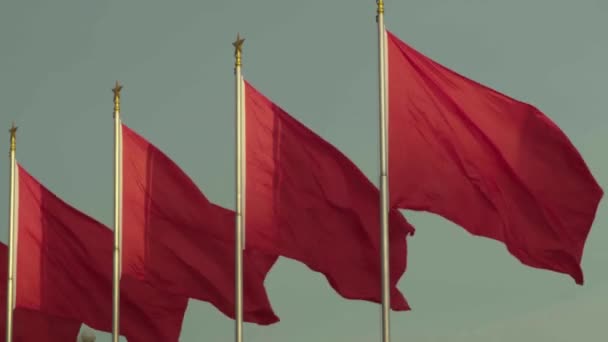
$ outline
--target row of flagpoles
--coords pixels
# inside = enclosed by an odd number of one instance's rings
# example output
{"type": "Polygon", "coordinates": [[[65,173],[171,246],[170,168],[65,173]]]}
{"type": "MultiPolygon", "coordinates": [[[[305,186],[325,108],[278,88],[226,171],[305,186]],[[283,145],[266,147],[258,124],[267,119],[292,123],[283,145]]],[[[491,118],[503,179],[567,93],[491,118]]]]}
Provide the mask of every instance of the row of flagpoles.
{"type": "MultiPolygon", "coordinates": [[[[390,231],[403,240],[398,244],[399,239],[389,239],[389,217],[392,223],[392,210],[428,208],[424,210],[444,216],[476,234],[503,241],[509,247],[509,251],[529,266],[548,269],[571,275],[577,283],[582,284],[582,271],[579,266],[583,246],[599,201],[603,193],[587,169],[579,155],[562,133],[539,112],[527,105],[511,99],[444,69],[399,41],[391,33],[386,31],[384,23],[384,1],[377,0],[378,56],[378,104],[380,149],[379,154],[379,197],[374,197],[379,205],[373,209],[373,213],[379,213],[378,231],[374,231],[373,241],[379,235],[379,271],[380,279],[373,280],[380,290],[371,295],[365,291],[375,287],[371,285],[364,290],[349,292],[339,287],[345,285],[333,278],[330,285],[345,298],[375,301],[381,303],[381,342],[390,342],[390,310],[409,310],[405,297],[391,298],[391,292],[397,295],[396,280],[391,278],[391,270],[395,267],[400,272],[399,276],[405,272],[405,256],[406,252],[405,237],[413,232],[413,228],[404,220],[396,222],[390,231]],[[435,127],[422,127],[434,133],[444,128],[441,124],[453,112],[464,117],[468,108],[477,115],[484,115],[483,119],[473,118],[479,121],[477,129],[481,131],[486,129],[497,137],[495,126],[486,125],[494,113],[498,120],[517,120],[519,116],[529,120],[543,129],[529,134],[540,141],[531,141],[542,147],[535,150],[534,146],[529,149],[530,153],[526,154],[528,150],[518,151],[517,157],[527,161],[534,158],[543,159],[535,166],[549,168],[561,167],[562,160],[568,160],[567,164],[576,166],[556,176],[556,180],[568,179],[569,183],[561,182],[567,188],[564,193],[575,193],[579,195],[575,204],[561,198],[561,193],[551,197],[553,193],[545,176],[536,174],[525,165],[517,164],[513,167],[507,159],[511,156],[504,153],[497,158],[502,164],[494,163],[494,157],[489,154],[494,152],[490,148],[484,149],[483,144],[469,136],[478,137],[476,130],[474,135],[463,129],[463,138],[457,137],[454,149],[461,148],[464,152],[449,165],[467,162],[471,164],[478,160],[489,165],[489,169],[483,169],[486,164],[462,165],[465,173],[463,177],[469,179],[475,178],[473,184],[457,184],[453,189],[449,187],[451,179],[446,179],[444,185],[449,189],[439,195],[431,185],[431,196],[424,192],[420,197],[434,199],[444,195],[448,199],[444,202],[453,202],[453,197],[469,196],[471,206],[465,209],[473,208],[470,213],[465,210],[455,210],[451,207],[446,210],[440,201],[430,203],[403,200],[397,204],[389,195],[389,159],[394,160],[389,152],[389,119],[389,84],[389,52],[402,54],[408,62],[416,65],[407,71],[412,83],[430,77],[431,71],[421,77],[424,68],[431,68],[433,72],[444,73],[436,79],[429,81],[435,89],[443,86],[439,83],[449,78],[448,85],[458,81],[463,89],[467,88],[472,97],[484,98],[485,102],[476,98],[473,102],[468,98],[458,103],[453,99],[461,95],[461,93],[445,95],[450,90],[447,86],[436,93],[408,97],[403,105],[409,113],[419,110],[406,101],[427,96],[447,96],[436,101],[428,101],[431,105],[422,111],[422,115],[432,116],[438,112],[441,117],[434,122],[441,122],[435,127]],[[493,207],[489,209],[485,207],[494,193],[499,193],[501,202],[506,198],[509,205],[500,202],[492,203],[493,207]],[[515,189],[511,194],[510,187],[527,186],[529,194],[520,195],[515,189]],[[511,229],[510,235],[524,234],[516,239],[508,240],[500,229],[511,229]],[[396,255],[403,259],[403,264],[389,263],[390,257],[396,255]],[[531,201],[529,205],[525,203],[513,210],[518,198],[531,201]],[[537,213],[529,214],[525,209],[533,205],[538,207],[537,213]],[[488,189],[480,185],[484,177],[490,178],[488,189]],[[482,227],[492,226],[483,232],[479,226],[480,216],[487,220],[481,223],[482,227]],[[470,185],[475,189],[467,194],[465,188],[470,185]],[[558,251],[552,254],[544,252],[551,248],[558,251]],[[480,215],[473,217],[458,216],[467,214],[480,215]],[[542,150],[544,155],[538,156],[536,150],[542,150]],[[555,227],[562,230],[556,233],[551,229],[555,227]],[[516,223],[512,226],[508,226],[509,220],[516,223]],[[496,170],[503,166],[508,171],[496,170]],[[476,214],[480,210],[486,210],[487,212],[476,214]],[[540,236],[540,242],[532,241],[540,236]],[[548,227],[549,234],[542,230],[548,227]],[[481,196],[482,200],[478,200],[476,196],[481,196]],[[538,182],[540,184],[523,184],[538,182]],[[465,146],[471,139],[473,142],[465,146]],[[509,164],[510,170],[504,164],[509,164]],[[473,170],[471,174],[465,172],[473,170]],[[531,232],[532,227],[537,230],[531,232]],[[517,180],[512,181],[511,176],[517,180]],[[549,211],[551,215],[544,214],[549,211]],[[381,292],[378,300],[378,292],[381,292]],[[559,158],[553,156],[558,154],[559,158]],[[508,175],[503,176],[502,172],[508,175]]],[[[233,45],[235,49],[234,75],[235,79],[235,117],[236,139],[235,150],[236,188],[234,222],[234,302],[235,342],[243,342],[243,323],[248,313],[244,311],[244,286],[247,269],[244,265],[245,243],[245,228],[259,228],[252,225],[247,225],[247,166],[248,154],[246,133],[248,129],[246,118],[249,114],[263,116],[258,113],[249,113],[260,109],[253,108],[249,109],[246,104],[250,96],[255,96],[258,102],[268,101],[244,80],[242,72],[242,51],[244,40],[238,35],[233,45]]],[[[111,307],[112,317],[111,328],[105,328],[112,331],[112,342],[118,342],[123,327],[121,327],[122,318],[120,314],[123,302],[122,295],[130,296],[127,292],[123,292],[121,280],[126,259],[123,253],[123,243],[127,237],[123,232],[123,206],[134,205],[128,200],[123,201],[127,187],[132,186],[128,181],[123,185],[123,177],[127,167],[134,173],[132,165],[123,166],[124,137],[128,142],[129,152],[133,152],[136,141],[155,151],[156,157],[169,165],[170,161],[150,144],[122,124],[120,114],[120,98],[122,86],[117,82],[113,90],[114,111],[114,225],[112,253],[113,262],[111,275],[112,279],[112,303],[111,307]]],[[[13,123],[10,133],[10,182],[8,261],[6,323],[6,342],[12,342],[14,337],[14,315],[16,303],[18,252],[17,253],[18,230],[19,194],[19,176],[23,171],[16,162],[16,128],[13,123]]],[[[377,191],[373,185],[366,183],[367,179],[361,173],[357,173],[356,167],[335,149],[331,149],[320,137],[315,136],[306,142],[323,151],[329,158],[342,159],[340,165],[334,168],[336,174],[351,177],[357,182],[354,187],[360,186],[360,191],[366,195],[377,191]]],[[[289,125],[290,133],[297,133],[309,137],[314,134],[284,112],[272,114],[289,125]]],[[[436,144],[436,151],[429,152],[430,158],[419,165],[426,165],[411,172],[415,175],[426,172],[425,167],[434,167],[438,164],[433,162],[433,153],[440,155],[442,146],[436,144]]],[[[440,132],[440,138],[444,142],[449,140],[458,128],[460,118],[453,120],[453,127],[448,122],[449,129],[445,132],[440,132]]],[[[285,253],[272,251],[278,255],[290,257],[306,263],[308,255],[291,251],[285,253]]],[[[503,146],[511,154],[512,140],[498,140],[494,145],[490,142],[491,147],[498,151],[503,146]]],[[[270,324],[279,320],[266,312],[268,317],[248,319],[261,324],[270,324]]],[[[187,180],[187,176],[172,164],[168,168],[173,176],[187,180]]],[[[226,314],[227,308],[221,308],[204,294],[193,295],[189,293],[191,297],[210,301],[226,314]]],[[[102,227],[99,223],[87,219],[86,223],[93,230],[102,227]]],[[[350,210],[369,208],[370,200],[363,204],[353,205],[350,210]]],[[[395,69],[391,68],[391,76],[394,70],[401,71],[400,77],[404,75],[403,66],[395,64],[395,69]]],[[[209,203],[200,191],[195,199],[209,203]]],[[[520,125],[514,124],[513,135],[519,134],[520,125]]],[[[309,265],[312,269],[324,273],[330,279],[329,273],[309,265]]],[[[402,191],[415,197],[415,193],[409,188],[402,191]]],[[[391,189],[397,181],[406,178],[402,175],[391,183],[391,189]]],[[[349,270],[353,273],[348,275],[345,282],[350,282],[355,271],[349,270]]],[[[412,123],[416,120],[404,120],[395,124],[412,123]]],[[[133,264],[129,264],[131,274],[138,273],[132,269],[133,264]]],[[[500,132],[513,128],[499,127],[500,132]]],[[[342,258],[347,259],[353,255],[345,254],[342,258]]],[[[175,311],[185,310],[185,304],[175,311]]],[[[409,82],[406,86],[399,83],[397,87],[411,86],[409,82]]],[[[390,108],[390,112],[396,111],[400,108],[390,108]]],[[[473,119],[465,123],[472,126],[473,119]]],[[[268,303],[265,309],[272,311],[268,303]]],[[[251,217],[258,213],[252,210],[251,217]]],[[[413,92],[418,88],[407,88],[413,92]]],[[[432,92],[436,89],[420,91],[432,92]]],[[[126,215],[130,215],[129,210],[125,210],[126,215]]],[[[489,133],[484,136],[490,140],[489,133]]],[[[28,182],[34,182],[30,176],[28,182]]],[[[399,115],[407,115],[400,111],[399,115]]],[[[371,227],[366,225],[363,230],[371,227]]],[[[202,212],[204,208],[197,208],[202,212]]],[[[130,226],[125,224],[126,230],[130,226]]],[[[299,168],[307,165],[298,165],[299,168]]],[[[102,228],[103,233],[108,232],[102,228]]],[[[361,272],[366,275],[366,270],[361,272]]],[[[266,104],[270,107],[270,101],[266,104]]],[[[456,178],[462,175],[456,174],[456,178]]],[[[341,193],[334,197],[340,197],[341,193]]]]}
{"type": "MultiPolygon", "coordinates": [[[[382,285],[382,342],[390,342],[390,311],[388,229],[388,173],[386,95],[386,87],[385,72],[386,56],[385,52],[386,36],[384,29],[384,5],[382,0],[377,0],[377,6],[379,79],[380,149],[380,191],[381,259],[382,276],[380,280],[382,285]]],[[[236,197],[235,282],[235,314],[235,340],[239,342],[243,341],[243,266],[244,230],[244,165],[243,161],[244,145],[244,118],[242,64],[242,48],[244,40],[239,35],[233,44],[235,48],[235,72],[236,152],[236,197]]],[[[120,95],[122,86],[117,82],[113,89],[114,111],[114,226],[113,292],[112,297],[113,309],[112,332],[112,342],[118,342],[120,335],[120,286],[121,250],[122,178],[120,95]]],[[[7,326],[6,341],[12,341],[12,326],[14,302],[14,281],[15,267],[14,258],[15,212],[14,207],[15,195],[15,152],[17,127],[13,126],[10,132],[10,178],[9,239],[9,270],[7,294],[9,299],[7,303],[7,326]]]]}

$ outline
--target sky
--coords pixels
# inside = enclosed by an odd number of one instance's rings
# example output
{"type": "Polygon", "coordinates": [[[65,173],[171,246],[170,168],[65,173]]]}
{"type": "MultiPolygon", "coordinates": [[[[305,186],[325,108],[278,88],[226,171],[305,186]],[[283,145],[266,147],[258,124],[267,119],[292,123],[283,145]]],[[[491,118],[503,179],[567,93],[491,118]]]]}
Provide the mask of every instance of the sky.
{"type": "MultiPolygon", "coordinates": [[[[234,107],[233,42],[238,31],[244,37],[243,68],[244,77],[268,97],[348,155],[376,185],[378,177],[377,50],[374,0],[245,1],[75,0],[1,0],[0,5],[0,129],[5,135],[0,144],[8,154],[9,128],[13,119],[19,127],[17,149],[19,162],[49,189],[81,210],[112,227],[113,189],[113,130],[111,89],[117,79],[123,84],[122,113],[124,122],[154,143],[179,164],[213,202],[234,209],[234,107]]],[[[608,30],[608,0],[386,0],[386,28],[423,53],[455,71],[541,109],[564,130],[582,154],[602,188],[608,188],[607,128],[608,30]]],[[[391,314],[393,341],[440,342],[514,342],[604,341],[608,334],[608,230],[608,209],[605,200],[601,203],[582,259],[586,285],[578,286],[567,276],[523,266],[498,242],[471,236],[462,229],[432,214],[404,212],[418,232],[409,241],[408,270],[398,285],[411,303],[412,312],[391,314]]],[[[281,259],[270,273],[265,285],[281,322],[269,328],[246,324],[245,342],[380,341],[380,305],[343,299],[332,290],[323,276],[294,261],[281,259]]],[[[230,341],[234,335],[234,323],[205,302],[190,300],[180,341],[230,341]]],[[[8,158],[0,161],[0,192],[8,194],[8,158]]],[[[97,341],[110,342],[110,334],[97,332],[97,341]]],[[[7,225],[1,225],[0,240],[7,242],[7,225]]],[[[8,196],[0,196],[0,208],[8,208],[8,196]]],[[[0,210],[0,222],[8,222],[6,210],[0,210]]]]}

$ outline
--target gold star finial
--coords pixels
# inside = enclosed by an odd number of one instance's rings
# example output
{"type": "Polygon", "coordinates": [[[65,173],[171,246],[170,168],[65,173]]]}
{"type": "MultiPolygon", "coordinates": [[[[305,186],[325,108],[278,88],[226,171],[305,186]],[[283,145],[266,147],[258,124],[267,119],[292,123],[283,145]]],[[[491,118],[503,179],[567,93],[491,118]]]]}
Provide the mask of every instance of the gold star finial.
{"type": "Polygon", "coordinates": [[[11,128],[9,129],[10,135],[10,149],[11,151],[15,151],[16,149],[16,133],[18,128],[17,127],[15,124],[15,122],[13,120],[11,128]]]}
{"type": "Polygon", "coordinates": [[[10,131],[11,135],[15,135],[18,128],[15,124],[15,123],[13,120],[10,130],[9,128],[9,133],[10,131]]]}
{"type": "Polygon", "coordinates": [[[245,40],[244,38],[241,38],[239,33],[237,33],[237,37],[235,42],[232,43],[235,49],[235,55],[234,53],[235,59],[235,67],[241,66],[241,62],[242,46],[245,40]]]}
{"type": "Polygon", "coordinates": [[[120,85],[119,81],[116,81],[115,86],[112,90],[112,91],[114,95],[113,99],[114,101],[114,113],[116,113],[120,111],[120,93],[124,86],[120,85]]]}
{"type": "Polygon", "coordinates": [[[115,99],[118,98],[120,98],[120,92],[122,89],[123,88],[122,85],[120,85],[119,81],[116,81],[115,86],[112,90],[115,99]]]}

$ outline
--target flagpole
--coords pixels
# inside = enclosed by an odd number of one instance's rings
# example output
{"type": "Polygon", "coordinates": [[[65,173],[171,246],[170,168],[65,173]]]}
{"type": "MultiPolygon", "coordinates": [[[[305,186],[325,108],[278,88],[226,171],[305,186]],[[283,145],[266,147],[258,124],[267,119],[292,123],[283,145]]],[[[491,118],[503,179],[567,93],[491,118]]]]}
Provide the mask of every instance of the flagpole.
{"type": "Polygon", "coordinates": [[[244,131],[243,126],[242,107],[242,86],[241,61],[242,47],[244,40],[237,33],[237,38],[233,45],[235,49],[235,64],[234,68],[235,74],[235,88],[236,106],[235,110],[236,122],[236,216],[235,239],[235,342],[243,342],[243,228],[244,224],[243,215],[244,200],[243,191],[243,135],[244,131]]]}
{"type": "Polygon", "coordinates": [[[121,231],[121,190],[121,181],[122,175],[120,155],[121,146],[120,97],[120,93],[122,87],[117,80],[115,86],[112,90],[113,91],[114,109],[114,150],[115,154],[114,163],[114,248],[113,271],[113,294],[112,298],[113,302],[112,339],[113,342],[119,342],[120,332],[119,325],[120,319],[120,277],[121,255],[120,251],[121,231]]]}
{"type": "Polygon", "coordinates": [[[14,288],[15,284],[14,280],[15,272],[15,193],[15,181],[16,163],[15,159],[16,147],[16,134],[17,128],[13,122],[10,132],[10,153],[9,151],[10,167],[9,194],[9,217],[8,266],[7,303],[6,338],[6,342],[12,342],[13,324],[14,293],[15,289],[14,288]]]}
{"type": "Polygon", "coordinates": [[[388,216],[389,212],[388,179],[388,121],[386,107],[386,82],[385,78],[386,74],[385,42],[384,13],[384,4],[383,0],[377,0],[378,47],[379,87],[380,158],[380,215],[381,237],[381,275],[382,297],[382,342],[390,342],[390,297],[389,248],[389,237],[388,216]]]}

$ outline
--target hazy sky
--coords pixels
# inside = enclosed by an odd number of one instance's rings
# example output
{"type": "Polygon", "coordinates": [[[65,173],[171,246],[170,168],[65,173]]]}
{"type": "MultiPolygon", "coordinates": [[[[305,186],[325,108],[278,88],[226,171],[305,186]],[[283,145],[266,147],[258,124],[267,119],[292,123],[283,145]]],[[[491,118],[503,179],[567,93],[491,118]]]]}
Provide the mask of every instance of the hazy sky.
{"type": "MultiPolygon", "coordinates": [[[[222,1],[98,0],[0,0],[0,129],[5,135],[0,148],[8,152],[8,129],[12,120],[18,123],[18,160],[36,177],[65,200],[110,226],[112,222],[113,175],[112,86],[117,79],[123,83],[123,121],[159,146],[190,175],[210,199],[226,207],[234,208],[234,137],[233,50],[231,44],[238,30],[246,38],[243,60],[245,77],[263,93],[347,154],[376,184],[378,175],[377,84],[375,5],[374,0],[226,0],[222,1]]],[[[540,108],[562,127],[579,149],[602,187],[608,188],[607,127],[608,0],[386,0],[386,24],[390,30],[428,56],[465,75],[540,108]]],[[[473,342],[514,341],[529,342],[604,341],[608,334],[608,230],[608,211],[604,200],[589,238],[583,261],[586,284],[580,288],[567,276],[524,267],[498,243],[468,235],[464,230],[430,214],[405,212],[418,231],[410,241],[408,271],[399,284],[413,308],[413,312],[392,314],[393,341],[473,342]]],[[[380,310],[377,304],[344,300],[331,289],[323,277],[299,263],[283,259],[271,271],[266,286],[281,323],[271,327],[245,326],[246,342],[379,341],[380,310]]],[[[232,341],[234,323],[206,303],[191,300],[183,327],[181,341],[232,341]]],[[[0,162],[0,192],[8,194],[8,162],[0,162]]],[[[7,196],[0,196],[0,208],[8,208],[7,196]]],[[[99,333],[98,342],[110,341],[109,334],[99,333]]],[[[6,225],[0,228],[1,241],[6,241],[6,225]]],[[[6,210],[0,210],[0,222],[7,222],[6,210]]]]}

